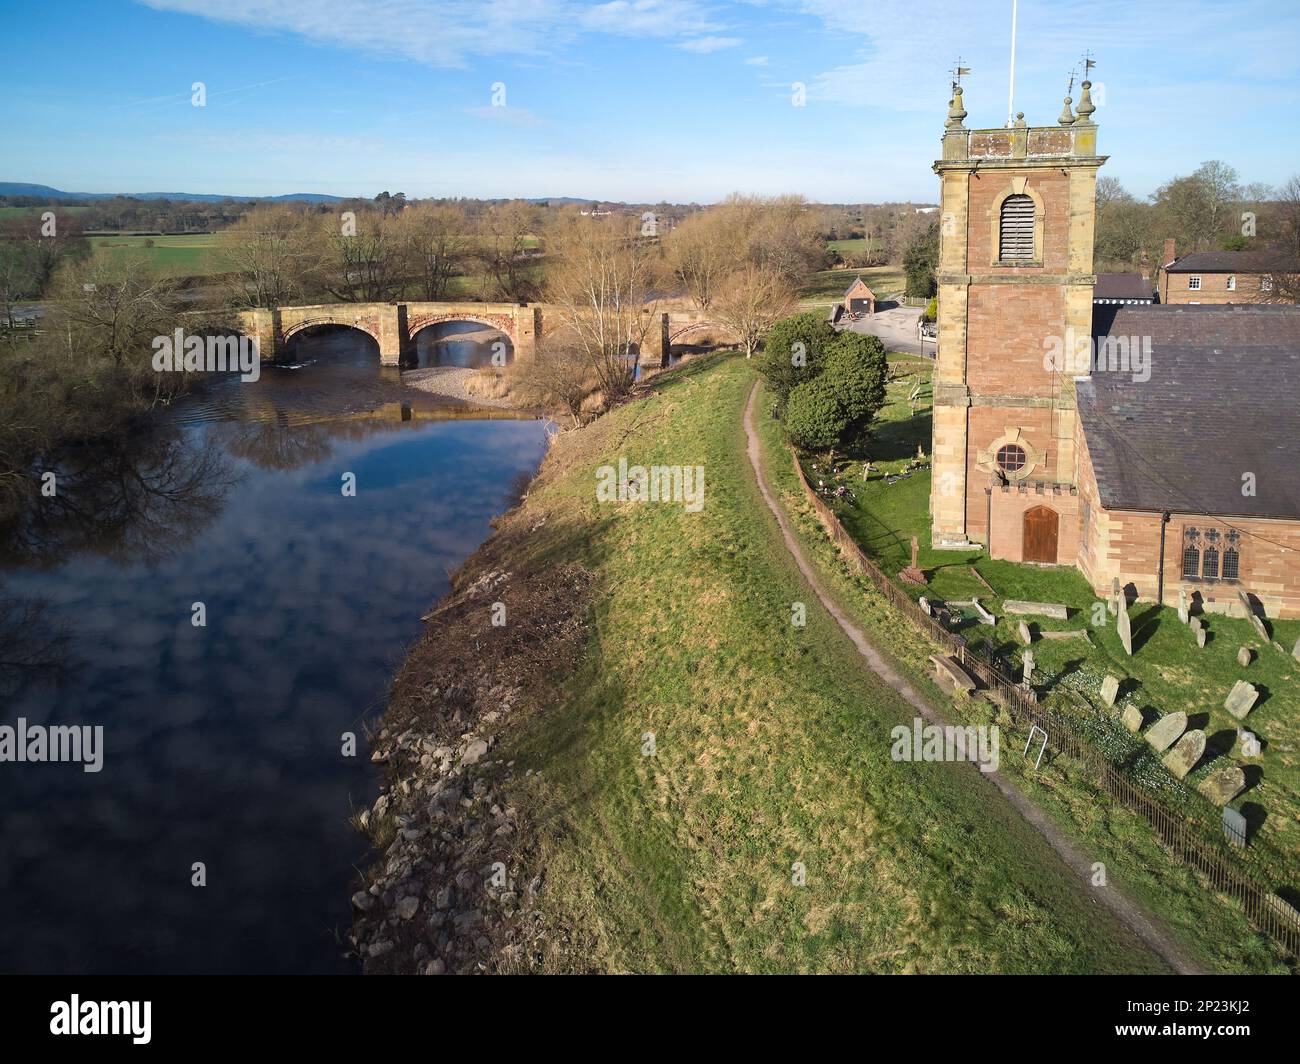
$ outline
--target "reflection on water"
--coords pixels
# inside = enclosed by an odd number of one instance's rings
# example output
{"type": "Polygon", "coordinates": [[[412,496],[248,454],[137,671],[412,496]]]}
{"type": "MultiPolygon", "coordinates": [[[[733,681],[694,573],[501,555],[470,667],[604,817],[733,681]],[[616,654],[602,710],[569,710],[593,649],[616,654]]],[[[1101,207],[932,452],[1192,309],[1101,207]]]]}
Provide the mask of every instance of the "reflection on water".
{"type": "Polygon", "coordinates": [[[499,331],[465,322],[446,322],[427,327],[415,336],[415,367],[420,368],[442,367],[481,368],[493,365],[504,365],[513,360],[513,348],[507,336],[499,331]],[[493,359],[494,353],[498,356],[494,364],[493,359]]]}
{"type": "Polygon", "coordinates": [[[333,930],[347,926],[354,869],[366,860],[364,842],[345,824],[351,809],[372,802],[378,781],[367,759],[363,727],[380,704],[403,647],[419,634],[418,617],[447,586],[447,576],[487,535],[518,477],[533,472],[544,448],[545,425],[535,420],[473,418],[401,386],[395,374],[380,373],[372,343],[350,332],[300,341],[300,370],[267,369],[256,384],[230,384],[178,405],[156,432],[125,447],[60,458],[59,496],[43,501],[4,534],[0,592],[0,723],[103,725],[105,765],[97,775],[68,764],[0,764],[0,907],[0,971],[347,971],[333,930]],[[350,730],[360,737],[358,757],[342,757],[340,736],[350,730]],[[192,865],[205,863],[207,886],[191,886],[192,865]],[[356,497],[340,493],[344,472],[356,474],[356,497]],[[196,601],[206,606],[206,628],[190,623],[196,601]]]}

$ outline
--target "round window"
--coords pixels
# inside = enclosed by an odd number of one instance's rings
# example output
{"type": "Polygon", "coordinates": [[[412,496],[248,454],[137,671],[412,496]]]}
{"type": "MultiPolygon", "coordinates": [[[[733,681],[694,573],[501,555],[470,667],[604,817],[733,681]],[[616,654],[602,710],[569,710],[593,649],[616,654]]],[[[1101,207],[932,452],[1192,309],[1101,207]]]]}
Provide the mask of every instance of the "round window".
{"type": "Polygon", "coordinates": [[[1024,468],[1027,462],[1027,456],[1023,447],[1013,444],[1006,444],[998,449],[996,457],[997,465],[1004,471],[1008,473],[1016,472],[1024,468]]]}

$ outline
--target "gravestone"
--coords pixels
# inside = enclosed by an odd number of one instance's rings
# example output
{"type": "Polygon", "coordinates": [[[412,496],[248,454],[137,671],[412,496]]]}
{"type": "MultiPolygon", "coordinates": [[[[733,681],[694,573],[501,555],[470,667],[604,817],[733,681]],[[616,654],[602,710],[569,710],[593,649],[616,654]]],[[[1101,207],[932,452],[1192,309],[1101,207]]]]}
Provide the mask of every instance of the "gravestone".
{"type": "Polygon", "coordinates": [[[1113,578],[1111,596],[1108,604],[1108,608],[1112,614],[1116,614],[1120,612],[1122,606],[1126,608],[1127,603],[1123,601],[1121,588],[1119,583],[1118,578],[1113,578]]]}
{"type": "Polygon", "coordinates": [[[971,604],[980,618],[982,622],[988,625],[996,625],[996,617],[983,607],[978,598],[971,599],[971,604]]]}
{"type": "Polygon", "coordinates": [[[1026,622],[1020,620],[1018,627],[1018,633],[1020,638],[1026,645],[1030,645],[1033,641],[1031,632],[1026,622]]]}
{"type": "Polygon", "coordinates": [[[1034,656],[1032,650],[1026,649],[1023,653],[1022,661],[1023,663],[1023,672],[1022,683],[1027,689],[1031,684],[1035,665],[1034,656]]]}
{"type": "Polygon", "coordinates": [[[924,585],[928,584],[928,579],[920,569],[918,565],[918,554],[919,548],[918,537],[913,536],[911,540],[911,564],[899,573],[900,578],[916,584],[924,585]]]}
{"type": "Polygon", "coordinates": [[[1189,624],[1189,613],[1185,605],[1180,605],[1177,612],[1179,621],[1184,624],[1189,624]]]}
{"type": "Polygon", "coordinates": [[[1266,641],[1270,640],[1270,635],[1263,621],[1256,612],[1247,593],[1243,590],[1238,590],[1238,597],[1247,617],[1259,635],[1266,641]]]}
{"type": "Polygon", "coordinates": [[[1208,632],[1205,628],[1201,628],[1196,631],[1196,640],[1198,648],[1204,648],[1206,644],[1208,632]]]}
{"type": "Polygon", "coordinates": [[[1292,652],[1292,656],[1298,661],[1300,661],[1300,638],[1298,638],[1292,652]]]}
{"type": "Polygon", "coordinates": [[[1035,602],[1016,600],[1004,600],[1003,605],[1004,611],[1009,614],[1022,615],[1037,615],[1046,616],[1056,619],[1068,619],[1068,608],[1063,604],[1035,602]]]}
{"type": "Polygon", "coordinates": [[[1224,703],[1224,709],[1238,719],[1244,719],[1254,706],[1258,698],[1258,690],[1249,682],[1242,680],[1237,680],[1224,703]]]}
{"type": "Polygon", "coordinates": [[[1222,822],[1226,838],[1231,843],[1238,846],[1245,846],[1247,839],[1247,822],[1245,817],[1239,812],[1224,804],[1222,811],[1222,822]]]}
{"type": "Polygon", "coordinates": [[[1117,631],[1125,652],[1131,657],[1133,653],[1131,623],[1126,607],[1117,611],[1117,631]]]}
{"type": "Polygon", "coordinates": [[[925,596],[921,596],[918,601],[918,604],[923,612],[928,616],[932,616],[933,612],[932,608],[928,600],[925,596]]]}
{"type": "Polygon", "coordinates": [[[1101,697],[1104,703],[1109,707],[1114,707],[1118,695],[1119,685],[1119,679],[1110,675],[1106,675],[1103,680],[1100,690],[1101,697]]]}
{"type": "Polygon", "coordinates": [[[1189,619],[1189,607],[1186,590],[1180,587],[1179,595],[1178,615],[1181,623],[1187,624],[1189,619]]]}
{"type": "Polygon", "coordinates": [[[1178,779],[1183,780],[1204,755],[1206,743],[1206,734],[1200,729],[1186,732],[1163,759],[1166,768],[1178,779]]]}
{"type": "Polygon", "coordinates": [[[1247,667],[1252,663],[1253,655],[1251,648],[1247,647],[1241,647],[1238,652],[1237,657],[1237,662],[1240,667],[1247,667]]]}
{"type": "Polygon", "coordinates": [[[1188,622],[1191,629],[1195,632],[1199,631],[1204,627],[1199,617],[1191,617],[1188,622]]]}
{"type": "Polygon", "coordinates": [[[1135,706],[1129,705],[1122,712],[1121,720],[1124,726],[1131,732],[1135,734],[1139,732],[1143,724],[1143,713],[1135,706]]]}
{"type": "Polygon", "coordinates": [[[1212,770],[1197,786],[1198,792],[1218,806],[1225,806],[1237,796],[1246,786],[1245,774],[1240,767],[1233,765],[1222,765],[1212,770]]]}
{"type": "Polygon", "coordinates": [[[1075,638],[1082,638],[1087,639],[1091,642],[1087,629],[1078,629],[1076,630],[1050,631],[1040,631],[1039,637],[1043,639],[1054,640],[1059,640],[1075,638]]]}
{"type": "Polygon", "coordinates": [[[1187,726],[1187,714],[1182,711],[1177,711],[1161,718],[1146,734],[1145,739],[1158,753],[1162,753],[1170,747],[1181,737],[1187,726]]]}

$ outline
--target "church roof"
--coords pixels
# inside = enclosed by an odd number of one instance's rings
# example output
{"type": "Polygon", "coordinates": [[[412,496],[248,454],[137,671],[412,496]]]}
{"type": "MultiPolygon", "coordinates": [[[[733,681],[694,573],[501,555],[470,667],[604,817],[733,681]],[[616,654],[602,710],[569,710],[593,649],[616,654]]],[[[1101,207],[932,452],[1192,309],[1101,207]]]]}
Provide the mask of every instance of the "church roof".
{"type": "Polygon", "coordinates": [[[1300,465],[1294,458],[1300,435],[1300,305],[1130,305],[1096,307],[1094,333],[1099,339],[1127,337],[1131,343],[1150,337],[1150,354],[1145,368],[1131,356],[1127,369],[1099,369],[1078,384],[1078,408],[1102,505],[1106,508],[1300,519],[1300,465]],[[1255,494],[1242,494],[1247,483],[1253,483],[1255,494]]]}

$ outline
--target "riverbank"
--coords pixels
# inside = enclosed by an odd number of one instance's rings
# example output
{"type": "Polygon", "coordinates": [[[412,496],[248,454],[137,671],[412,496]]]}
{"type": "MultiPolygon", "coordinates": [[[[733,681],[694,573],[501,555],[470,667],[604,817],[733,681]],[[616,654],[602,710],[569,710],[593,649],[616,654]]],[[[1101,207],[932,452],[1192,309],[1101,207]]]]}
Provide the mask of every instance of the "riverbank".
{"type": "Polygon", "coordinates": [[[1089,888],[971,766],[894,761],[891,729],[911,723],[916,711],[870,670],[804,581],[759,493],[746,454],[742,415],[754,375],[742,359],[707,357],[661,375],[640,396],[584,428],[559,435],[521,504],[497,521],[497,532],[464,567],[403,666],[373,745],[387,769],[384,795],[357,818],[379,851],[356,895],[352,943],[365,971],[703,971],[1054,972],[1162,971],[1166,966],[1093,898],[1089,888]],[[705,505],[598,501],[598,469],[631,464],[705,467],[705,505]],[[805,625],[792,624],[794,604],[804,604],[805,625]]]}

